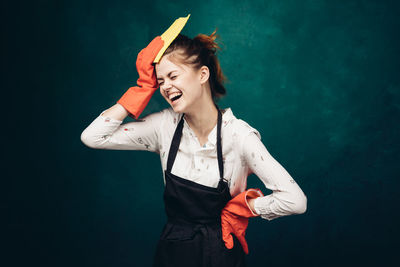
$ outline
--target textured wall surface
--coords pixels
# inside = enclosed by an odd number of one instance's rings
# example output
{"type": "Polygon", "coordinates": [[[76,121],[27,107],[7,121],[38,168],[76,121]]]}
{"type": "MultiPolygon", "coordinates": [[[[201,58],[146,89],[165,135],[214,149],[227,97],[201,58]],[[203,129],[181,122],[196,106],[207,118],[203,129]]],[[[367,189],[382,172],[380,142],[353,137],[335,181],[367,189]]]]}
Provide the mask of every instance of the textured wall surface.
{"type": "MultiPolygon", "coordinates": [[[[206,1],[47,1],[3,2],[1,10],[2,29],[3,105],[9,113],[3,115],[7,158],[5,162],[3,183],[7,202],[4,211],[7,266],[150,266],[157,240],[164,222],[162,172],[158,154],[140,151],[110,151],[89,149],[80,142],[80,134],[101,111],[113,105],[128,88],[136,83],[137,75],[135,64],[137,53],[157,35],[161,34],[176,18],[192,14],[182,33],[191,37],[201,33],[210,34],[217,27],[222,49],[218,54],[222,68],[229,81],[226,85],[229,94],[218,103],[221,108],[231,107],[234,114],[260,131],[263,142],[269,151],[296,180],[308,197],[308,209],[305,214],[280,218],[272,221],[251,219],[247,234],[250,251],[248,266],[390,266],[397,252],[400,222],[398,212],[399,163],[400,63],[399,15],[400,5],[397,1],[332,1],[326,0],[206,1]]],[[[169,107],[158,91],[151,100],[143,115],[169,107]]],[[[264,188],[259,179],[251,174],[248,187],[264,188]]]]}

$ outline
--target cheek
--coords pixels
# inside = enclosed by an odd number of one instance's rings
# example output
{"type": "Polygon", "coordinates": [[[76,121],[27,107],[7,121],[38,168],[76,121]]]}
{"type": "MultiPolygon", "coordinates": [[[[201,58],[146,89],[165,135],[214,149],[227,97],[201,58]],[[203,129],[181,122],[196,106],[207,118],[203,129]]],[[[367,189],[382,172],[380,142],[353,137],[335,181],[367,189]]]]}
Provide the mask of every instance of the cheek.
{"type": "Polygon", "coordinates": [[[172,80],[172,85],[176,88],[180,90],[184,89],[186,87],[187,83],[185,80],[186,79],[177,79],[173,81],[172,80]]]}
{"type": "Polygon", "coordinates": [[[187,77],[183,79],[176,80],[173,84],[176,88],[184,92],[190,92],[195,88],[198,86],[194,79],[190,77],[187,77]]]}

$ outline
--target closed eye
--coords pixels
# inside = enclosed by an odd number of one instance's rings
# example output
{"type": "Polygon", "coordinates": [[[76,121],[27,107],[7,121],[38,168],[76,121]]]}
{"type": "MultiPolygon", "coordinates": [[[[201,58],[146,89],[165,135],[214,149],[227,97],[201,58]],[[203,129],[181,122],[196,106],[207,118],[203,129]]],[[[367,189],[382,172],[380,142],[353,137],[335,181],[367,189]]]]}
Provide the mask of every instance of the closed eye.
{"type": "MultiPolygon", "coordinates": [[[[171,80],[175,80],[177,76],[173,76],[172,75],[171,80]]],[[[159,82],[160,87],[163,83],[164,82],[159,82]]]]}

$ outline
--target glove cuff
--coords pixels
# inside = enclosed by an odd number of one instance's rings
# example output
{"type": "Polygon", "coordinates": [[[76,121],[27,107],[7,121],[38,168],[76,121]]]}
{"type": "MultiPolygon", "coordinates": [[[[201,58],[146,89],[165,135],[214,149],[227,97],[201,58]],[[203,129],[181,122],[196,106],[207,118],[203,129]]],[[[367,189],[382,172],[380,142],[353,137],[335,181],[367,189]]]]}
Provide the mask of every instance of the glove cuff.
{"type": "Polygon", "coordinates": [[[157,89],[144,87],[134,86],[135,87],[130,87],[124,94],[117,102],[118,103],[122,105],[130,114],[130,117],[137,119],[146,107],[152,96],[157,89]]]}
{"type": "Polygon", "coordinates": [[[254,213],[250,206],[248,202],[249,199],[254,199],[259,197],[263,197],[264,196],[260,189],[248,189],[245,194],[245,201],[248,208],[250,210],[254,217],[259,216],[260,216],[260,214],[254,213]]]}

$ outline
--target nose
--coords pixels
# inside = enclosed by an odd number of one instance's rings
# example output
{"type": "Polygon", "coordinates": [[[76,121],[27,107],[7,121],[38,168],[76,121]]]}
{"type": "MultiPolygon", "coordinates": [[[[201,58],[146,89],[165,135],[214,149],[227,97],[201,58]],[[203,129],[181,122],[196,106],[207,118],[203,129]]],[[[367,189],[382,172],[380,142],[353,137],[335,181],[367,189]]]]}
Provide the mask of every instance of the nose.
{"type": "Polygon", "coordinates": [[[168,94],[169,90],[172,88],[171,84],[167,83],[169,82],[164,81],[163,85],[159,87],[161,88],[160,89],[164,91],[165,94],[168,94]]]}

